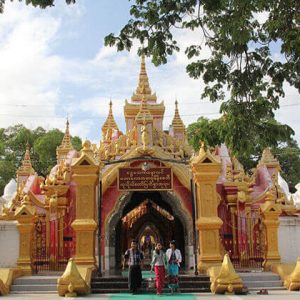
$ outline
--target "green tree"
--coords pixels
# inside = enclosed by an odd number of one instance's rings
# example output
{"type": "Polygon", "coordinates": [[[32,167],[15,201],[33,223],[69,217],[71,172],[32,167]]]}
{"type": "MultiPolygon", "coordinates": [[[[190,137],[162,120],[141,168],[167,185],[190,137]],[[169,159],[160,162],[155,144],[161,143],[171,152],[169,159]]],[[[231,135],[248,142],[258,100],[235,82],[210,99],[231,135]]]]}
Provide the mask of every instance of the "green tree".
{"type": "Polygon", "coordinates": [[[214,120],[212,120],[202,117],[195,122],[189,125],[187,130],[189,143],[193,146],[195,150],[199,150],[199,145],[201,140],[205,141],[208,146],[215,146],[225,142],[231,151],[243,165],[247,171],[248,171],[255,167],[261,157],[263,149],[268,146],[270,146],[273,153],[279,161],[282,169],[282,175],[288,183],[291,190],[293,191],[295,186],[300,180],[300,150],[296,141],[286,134],[286,127],[273,119],[265,120],[261,131],[257,133],[254,140],[247,141],[248,133],[241,131],[241,135],[239,139],[236,137],[228,137],[226,133],[228,120],[227,116],[214,120]]]}
{"type": "MultiPolygon", "coordinates": [[[[54,6],[56,1],[54,0],[24,0],[25,1],[27,5],[31,4],[36,7],[45,8],[50,6],[54,6]]],[[[3,12],[4,8],[5,0],[0,0],[0,13],[3,12]]],[[[75,3],[77,1],[75,0],[65,0],[67,4],[75,3]]],[[[23,0],[17,0],[20,2],[22,2],[23,0]]],[[[9,1],[15,1],[13,0],[12,0],[9,1]]]]}
{"type": "Polygon", "coordinates": [[[196,122],[190,124],[187,129],[188,139],[190,145],[192,145],[195,150],[199,150],[200,141],[204,141],[206,145],[214,146],[215,145],[219,145],[224,142],[223,130],[224,126],[224,122],[223,118],[220,119],[210,120],[204,117],[200,117],[196,122]]]}
{"type": "Polygon", "coordinates": [[[36,140],[33,146],[34,153],[36,154],[39,159],[34,162],[34,167],[40,171],[41,175],[45,176],[49,173],[51,169],[56,163],[56,148],[60,145],[63,138],[63,133],[57,129],[54,129],[49,131],[40,137],[36,140]]]}
{"type": "Polygon", "coordinates": [[[71,141],[73,146],[75,150],[80,151],[82,147],[82,140],[77,136],[75,136],[71,138],[71,141]]]}
{"type": "Polygon", "coordinates": [[[296,141],[294,140],[293,140],[287,143],[286,143],[275,149],[273,149],[273,152],[278,159],[280,163],[282,176],[287,182],[289,186],[291,192],[296,192],[295,185],[300,182],[300,149],[296,141]]]}
{"type": "MultiPolygon", "coordinates": [[[[5,186],[11,178],[15,178],[16,171],[23,159],[27,142],[31,147],[30,152],[33,168],[41,175],[47,175],[56,162],[56,147],[61,144],[64,133],[56,129],[47,131],[40,126],[33,130],[28,129],[22,125],[16,125],[6,128],[0,128],[0,195],[2,195],[5,186]]],[[[76,136],[71,138],[71,142],[76,150],[81,150],[81,139],[76,136]]]]}
{"type": "MultiPolygon", "coordinates": [[[[116,46],[119,51],[131,49],[135,38],[142,44],[137,52],[151,56],[154,64],[158,65],[167,62],[167,57],[176,51],[183,50],[191,62],[185,67],[190,77],[195,79],[202,78],[205,84],[202,98],[207,98],[213,102],[221,100],[220,112],[226,114],[228,118],[228,122],[226,126],[227,140],[230,135],[234,141],[241,139],[246,133],[246,138],[242,143],[250,143],[261,129],[266,130],[270,125],[265,125],[265,120],[273,119],[275,110],[279,108],[279,100],[284,94],[283,83],[286,82],[300,90],[300,36],[299,32],[300,24],[300,1],[296,0],[205,0],[201,1],[193,0],[135,0],[130,11],[132,17],[117,35],[111,33],[105,39],[105,45],[116,46]],[[174,33],[179,29],[190,30],[199,30],[199,38],[194,40],[186,49],[180,49],[174,33]],[[202,54],[204,43],[210,50],[211,54],[209,58],[203,58],[202,54]],[[281,55],[279,59],[272,54],[272,47],[279,47],[281,55]],[[264,15],[265,20],[257,18],[264,15]]],[[[292,131],[287,125],[279,130],[285,130],[285,135],[289,135],[292,131]]]]}

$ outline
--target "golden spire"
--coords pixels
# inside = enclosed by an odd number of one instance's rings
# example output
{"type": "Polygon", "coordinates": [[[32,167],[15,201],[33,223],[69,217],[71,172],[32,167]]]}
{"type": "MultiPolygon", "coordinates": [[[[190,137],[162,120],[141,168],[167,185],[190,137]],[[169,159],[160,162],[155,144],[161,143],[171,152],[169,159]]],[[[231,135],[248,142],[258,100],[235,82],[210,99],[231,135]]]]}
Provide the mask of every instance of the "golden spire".
{"type": "Polygon", "coordinates": [[[67,118],[65,133],[61,144],[60,147],[67,149],[68,149],[72,150],[73,148],[73,144],[72,146],[71,139],[69,129],[69,122],[67,118]]]}
{"type": "Polygon", "coordinates": [[[102,127],[102,134],[103,138],[106,137],[108,129],[109,130],[119,130],[114,118],[112,110],[112,102],[110,98],[109,107],[109,112],[107,118],[102,127]]]}
{"type": "Polygon", "coordinates": [[[151,94],[151,89],[149,83],[149,81],[146,69],[145,58],[144,54],[142,54],[141,59],[140,71],[139,78],[138,86],[136,89],[136,91],[131,98],[132,101],[140,102],[141,101],[143,96],[147,97],[146,98],[146,100],[148,100],[156,102],[157,98],[155,94],[151,94]]]}
{"type": "Polygon", "coordinates": [[[173,130],[179,129],[180,130],[185,130],[185,126],[179,114],[178,106],[178,102],[176,98],[175,105],[175,112],[174,117],[172,123],[173,130]]]}
{"type": "Polygon", "coordinates": [[[26,146],[26,150],[24,156],[24,158],[22,162],[22,166],[25,167],[32,168],[31,160],[30,155],[30,146],[28,142],[27,142],[26,146]]]}
{"type": "MultiPolygon", "coordinates": [[[[30,155],[30,147],[28,141],[26,145],[26,150],[24,155],[24,159],[22,161],[22,165],[18,168],[17,172],[17,176],[18,178],[21,177],[24,179],[23,177],[26,176],[34,175],[35,171],[32,166],[30,155]]],[[[18,185],[19,184],[19,180],[17,180],[18,185]]]]}
{"type": "Polygon", "coordinates": [[[278,161],[273,155],[270,148],[268,147],[266,147],[263,151],[261,159],[259,162],[259,165],[265,164],[267,167],[274,167],[278,169],[280,169],[280,165],[278,161]]]}
{"type": "Polygon", "coordinates": [[[74,149],[72,144],[71,139],[69,128],[69,121],[67,118],[65,133],[61,143],[60,146],[58,146],[56,150],[57,159],[58,163],[59,161],[66,158],[68,153],[72,150],[74,149]]]}

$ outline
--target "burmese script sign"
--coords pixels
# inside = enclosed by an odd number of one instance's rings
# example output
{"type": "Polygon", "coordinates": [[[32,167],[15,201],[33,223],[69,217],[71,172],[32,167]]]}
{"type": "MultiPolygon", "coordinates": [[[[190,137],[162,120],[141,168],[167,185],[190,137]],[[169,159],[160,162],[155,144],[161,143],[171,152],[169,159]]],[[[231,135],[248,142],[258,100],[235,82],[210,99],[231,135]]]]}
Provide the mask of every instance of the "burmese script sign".
{"type": "Polygon", "coordinates": [[[172,189],[172,169],[165,167],[155,167],[145,171],[140,168],[135,168],[119,168],[118,185],[119,190],[168,190],[172,189]]]}

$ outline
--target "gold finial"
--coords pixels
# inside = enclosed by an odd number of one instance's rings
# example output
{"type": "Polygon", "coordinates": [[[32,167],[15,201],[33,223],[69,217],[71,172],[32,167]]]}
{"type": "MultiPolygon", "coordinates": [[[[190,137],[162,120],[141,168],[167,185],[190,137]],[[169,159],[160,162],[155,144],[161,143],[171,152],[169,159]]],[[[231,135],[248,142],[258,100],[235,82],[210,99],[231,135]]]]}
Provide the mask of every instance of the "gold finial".
{"type": "Polygon", "coordinates": [[[30,197],[26,194],[25,194],[22,199],[21,202],[21,204],[27,206],[25,205],[30,205],[31,203],[30,197]]]}
{"type": "Polygon", "coordinates": [[[61,144],[60,146],[65,149],[72,150],[73,148],[71,141],[71,138],[69,128],[69,121],[67,117],[66,126],[65,133],[61,144]]]}
{"type": "Polygon", "coordinates": [[[199,155],[200,156],[204,155],[206,153],[205,148],[205,143],[202,139],[200,142],[200,146],[199,155]]]}
{"type": "Polygon", "coordinates": [[[102,127],[102,135],[103,139],[106,139],[107,136],[110,136],[111,138],[111,134],[113,130],[119,130],[114,118],[112,108],[112,101],[110,98],[109,107],[109,112],[107,118],[102,127]]]}
{"type": "Polygon", "coordinates": [[[30,147],[28,141],[26,144],[26,150],[24,155],[24,159],[22,161],[22,165],[18,168],[17,173],[18,176],[22,176],[26,175],[27,176],[31,175],[35,173],[34,168],[33,170],[30,156],[30,147]]]}
{"type": "Polygon", "coordinates": [[[84,148],[81,150],[86,151],[90,151],[91,149],[91,142],[90,141],[86,139],[82,144],[82,148],[84,148]]]}
{"type": "Polygon", "coordinates": [[[185,132],[185,126],[179,114],[178,106],[178,102],[176,98],[175,103],[175,112],[174,117],[172,121],[172,126],[174,131],[185,132]]]}
{"type": "Polygon", "coordinates": [[[273,155],[271,152],[271,151],[270,147],[268,147],[263,150],[261,161],[260,159],[259,164],[259,165],[263,164],[267,166],[268,167],[274,167],[280,169],[280,165],[278,161],[273,155]]]}
{"type": "Polygon", "coordinates": [[[152,94],[146,69],[145,56],[143,53],[141,56],[141,60],[139,78],[138,85],[135,92],[131,98],[132,102],[139,102],[141,101],[143,96],[146,96],[147,100],[153,101],[156,102],[157,98],[155,94],[152,94]]]}
{"type": "Polygon", "coordinates": [[[72,144],[71,139],[69,127],[69,119],[67,118],[65,131],[64,136],[62,140],[61,145],[57,147],[56,152],[57,156],[57,160],[59,161],[66,158],[68,153],[72,150],[74,149],[72,144]]]}
{"type": "Polygon", "coordinates": [[[140,75],[146,75],[147,77],[145,62],[145,57],[144,52],[141,56],[141,62],[140,75]]]}
{"type": "Polygon", "coordinates": [[[23,165],[29,163],[31,165],[30,150],[30,146],[28,140],[26,144],[26,149],[23,162],[23,165]]]}

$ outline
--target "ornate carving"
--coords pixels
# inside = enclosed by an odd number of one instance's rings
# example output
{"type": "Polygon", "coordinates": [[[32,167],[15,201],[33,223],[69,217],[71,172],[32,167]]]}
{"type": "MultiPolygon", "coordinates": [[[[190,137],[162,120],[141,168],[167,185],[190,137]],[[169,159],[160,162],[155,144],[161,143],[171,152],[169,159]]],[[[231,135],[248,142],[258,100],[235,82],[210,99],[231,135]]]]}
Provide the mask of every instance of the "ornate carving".
{"type": "Polygon", "coordinates": [[[145,118],[144,121],[143,126],[141,126],[141,137],[144,151],[149,145],[150,141],[147,125],[145,118]]]}

